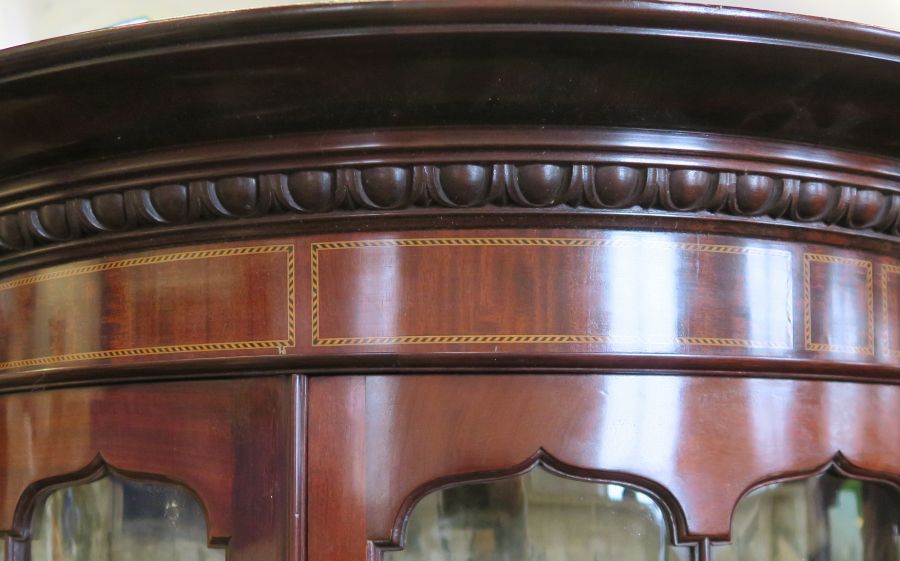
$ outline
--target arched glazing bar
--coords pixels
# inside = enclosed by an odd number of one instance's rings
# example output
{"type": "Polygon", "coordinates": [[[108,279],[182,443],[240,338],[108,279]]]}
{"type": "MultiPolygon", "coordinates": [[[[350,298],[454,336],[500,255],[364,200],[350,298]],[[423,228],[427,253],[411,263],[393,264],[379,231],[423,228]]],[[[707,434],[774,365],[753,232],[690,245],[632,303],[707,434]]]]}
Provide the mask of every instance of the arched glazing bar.
{"type": "Polygon", "coordinates": [[[167,483],[129,479],[109,470],[103,477],[87,483],[79,483],[58,488],[45,495],[36,505],[32,517],[30,539],[20,545],[25,549],[23,559],[31,561],[225,561],[226,549],[208,548],[205,511],[199,501],[184,487],[167,483]]]}
{"type": "Polygon", "coordinates": [[[414,508],[408,520],[404,550],[384,552],[383,559],[387,561],[593,561],[609,559],[636,561],[689,561],[691,548],[673,545],[669,522],[662,508],[651,495],[631,485],[586,481],[563,476],[543,466],[538,466],[523,475],[484,483],[463,484],[428,494],[414,508]]]}

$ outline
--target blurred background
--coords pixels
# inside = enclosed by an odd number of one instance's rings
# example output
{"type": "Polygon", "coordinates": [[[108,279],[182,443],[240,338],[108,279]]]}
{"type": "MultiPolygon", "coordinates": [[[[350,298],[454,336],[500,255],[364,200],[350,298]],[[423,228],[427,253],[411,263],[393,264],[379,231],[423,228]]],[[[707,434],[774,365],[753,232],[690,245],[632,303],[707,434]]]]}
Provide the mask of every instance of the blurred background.
{"type": "MultiPolygon", "coordinates": [[[[312,3],[314,1],[288,2],[273,0],[117,0],[113,2],[105,0],[0,0],[0,49],[51,37],[118,25],[223,11],[277,5],[312,3]]],[[[694,3],[734,6],[798,13],[851,21],[892,29],[900,30],[900,0],[726,0],[721,2],[689,0],[694,3]]],[[[342,0],[325,0],[333,2],[342,0]]]]}

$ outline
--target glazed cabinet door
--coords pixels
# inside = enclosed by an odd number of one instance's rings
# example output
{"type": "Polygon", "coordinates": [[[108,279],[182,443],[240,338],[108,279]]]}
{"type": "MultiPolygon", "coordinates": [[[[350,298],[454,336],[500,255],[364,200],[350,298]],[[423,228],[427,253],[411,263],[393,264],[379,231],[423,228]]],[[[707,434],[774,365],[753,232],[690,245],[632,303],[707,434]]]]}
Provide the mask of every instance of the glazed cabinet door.
{"type": "Polygon", "coordinates": [[[3,420],[0,453],[0,506],[8,560],[23,561],[271,561],[283,559],[299,537],[291,504],[300,480],[291,476],[295,413],[301,382],[287,377],[139,384],[86,388],[68,388],[35,393],[16,393],[0,397],[3,420]]]}
{"type": "Polygon", "coordinates": [[[417,561],[483,560],[488,561],[703,560],[728,561],[896,561],[900,554],[900,447],[895,413],[900,409],[900,387],[792,380],[640,375],[516,375],[313,377],[309,390],[308,561],[356,560],[417,561]]]}

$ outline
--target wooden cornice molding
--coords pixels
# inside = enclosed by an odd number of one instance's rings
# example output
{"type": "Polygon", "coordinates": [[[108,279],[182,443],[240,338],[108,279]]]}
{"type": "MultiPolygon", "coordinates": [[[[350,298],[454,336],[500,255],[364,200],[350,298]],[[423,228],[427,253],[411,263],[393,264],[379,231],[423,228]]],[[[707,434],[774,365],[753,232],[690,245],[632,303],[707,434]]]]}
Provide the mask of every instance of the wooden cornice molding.
{"type": "Polygon", "coordinates": [[[353,212],[384,214],[416,208],[473,209],[489,213],[504,207],[599,213],[613,211],[690,213],[697,221],[717,215],[831,228],[838,233],[869,232],[900,240],[900,191],[729,169],[686,168],[594,163],[556,163],[461,163],[339,167],[231,176],[109,190],[89,195],[61,199],[0,214],[0,262],[17,254],[94,237],[138,233],[152,236],[158,227],[221,226],[223,220],[240,221],[252,232],[254,225],[272,215],[339,214],[342,218],[353,212]]]}

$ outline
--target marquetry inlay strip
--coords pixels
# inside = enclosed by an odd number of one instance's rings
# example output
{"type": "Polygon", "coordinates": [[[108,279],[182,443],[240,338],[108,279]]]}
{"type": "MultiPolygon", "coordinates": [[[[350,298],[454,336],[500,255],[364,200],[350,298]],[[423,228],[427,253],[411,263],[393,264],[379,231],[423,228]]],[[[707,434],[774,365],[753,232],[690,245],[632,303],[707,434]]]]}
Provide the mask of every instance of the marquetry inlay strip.
{"type": "Polygon", "coordinates": [[[875,355],[875,329],[873,265],[872,261],[814,253],[804,253],[803,281],[804,299],[804,329],[805,349],[809,351],[850,353],[868,355],[875,355]],[[813,340],[813,331],[811,275],[811,263],[820,263],[850,266],[862,268],[866,275],[866,346],[845,345],[817,342],[813,340]]]}
{"type": "MultiPolygon", "coordinates": [[[[311,327],[313,347],[373,346],[382,345],[451,344],[595,344],[618,343],[649,343],[636,337],[584,334],[513,334],[409,335],[362,337],[322,337],[320,331],[321,302],[319,273],[321,253],[326,251],[394,247],[444,247],[449,246],[468,247],[503,246],[590,248],[653,248],[721,254],[779,256],[787,261],[787,269],[790,269],[791,255],[788,251],[731,245],[652,240],[577,238],[472,237],[468,238],[425,238],[358,240],[314,242],[310,245],[311,281],[311,327]]],[[[672,338],[668,343],[699,346],[780,349],[790,349],[793,345],[774,341],[762,341],[728,337],[684,336],[672,338]]]]}
{"type": "Polygon", "coordinates": [[[169,263],[250,255],[284,253],[286,260],[287,276],[285,309],[287,314],[287,335],[285,339],[183,344],[100,350],[30,358],[0,362],[0,369],[23,368],[86,360],[95,360],[125,357],[140,357],[170,354],[275,349],[280,353],[296,345],[295,251],[292,244],[224,248],[178,252],[130,258],[102,263],[70,267],[11,280],[0,284],[0,291],[29,286],[60,279],[100,272],[169,263]]]}

